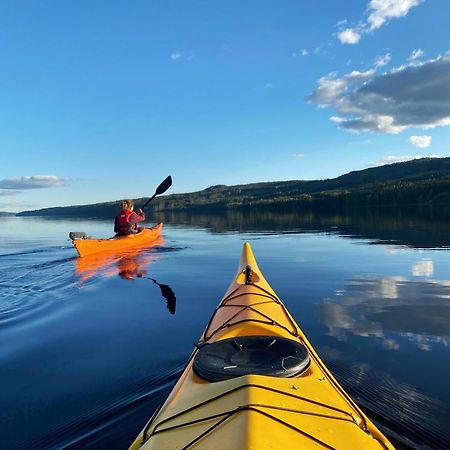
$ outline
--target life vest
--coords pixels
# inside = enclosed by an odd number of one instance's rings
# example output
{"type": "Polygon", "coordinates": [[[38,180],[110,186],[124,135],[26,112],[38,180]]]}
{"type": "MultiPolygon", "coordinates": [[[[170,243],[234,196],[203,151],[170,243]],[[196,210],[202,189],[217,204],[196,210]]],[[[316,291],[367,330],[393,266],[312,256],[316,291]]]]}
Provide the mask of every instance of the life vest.
{"type": "Polygon", "coordinates": [[[135,212],[128,210],[121,210],[117,215],[118,232],[119,235],[126,235],[132,233],[132,229],[136,226],[129,221],[130,216],[135,212]]]}

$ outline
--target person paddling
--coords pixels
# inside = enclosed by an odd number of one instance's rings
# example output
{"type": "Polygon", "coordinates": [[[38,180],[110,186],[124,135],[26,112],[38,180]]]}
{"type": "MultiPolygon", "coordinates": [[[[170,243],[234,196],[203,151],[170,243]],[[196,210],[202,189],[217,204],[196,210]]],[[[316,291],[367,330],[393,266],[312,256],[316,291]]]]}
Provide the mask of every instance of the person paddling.
{"type": "Polygon", "coordinates": [[[134,202],[128,199],[121,201],[121,209],[115,217],[114,230],[115,233],[120,236],[123,236],[140,232],[144,228],[138,227],[137,223],[145,220],[145,214],[142,209],[138,209],[137,212],[134,212],[134,202]]]}

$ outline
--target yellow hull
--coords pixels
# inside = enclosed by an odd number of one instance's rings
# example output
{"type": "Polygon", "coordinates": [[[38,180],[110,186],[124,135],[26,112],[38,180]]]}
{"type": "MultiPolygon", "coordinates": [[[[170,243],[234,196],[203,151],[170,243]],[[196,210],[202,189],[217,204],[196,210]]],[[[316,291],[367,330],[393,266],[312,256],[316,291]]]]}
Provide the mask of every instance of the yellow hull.
{"type": "Polygon", "coordinates": [[[135,440],[129,449],[196,449],[200,450],[250,449],[255,450],[278,449],[346,449],[394,449],[386,438],[350,398],[330,373],[290,314],[260,272],[249,244],[245,243],[237,274],[211,319],[201,338],[199,347],[193,353],[183,373],[162,407],[135,440]],[[288,378],[260,375],[250,373],[220,381],[210,382],[199,376],[195,368],[200,354],[206,346],[250,337],[268,336],[281,340],[285,338],[305,347],[309,356],[308,365],[301,374],[288,378]]]}
{"type": "Polygon", "coordinates": [[[75,239],[72,242],[80,257],[86,256],[99,253],[114,252],[136,248],[143,248],[150,245],[161,236],[163,224],[161,223],[151,228],[144,228],[144,230],[139,233],[120,237],[116,237],[109,239],[75,239]]]}

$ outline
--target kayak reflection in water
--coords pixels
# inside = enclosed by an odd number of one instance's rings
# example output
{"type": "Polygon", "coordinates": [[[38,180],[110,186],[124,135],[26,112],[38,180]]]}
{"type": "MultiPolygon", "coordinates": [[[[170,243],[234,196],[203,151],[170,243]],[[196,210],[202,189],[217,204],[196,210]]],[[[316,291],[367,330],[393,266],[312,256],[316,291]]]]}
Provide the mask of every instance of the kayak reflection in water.
{"type": "MultiPolygon", "coordinates": [[[[159,283],[154,279],[146,276],[150,264],[159,259],[161,255],[157,252],[146,253],[138,250],[123,252],[110,255],[103,255],[101,254],[91,255],[81,258],[76,258],[75,263],[75,272],[80,280],[80,286],[87,282],[94,276],[107,277],[115,276],[119,275],[122,279],[129,280],[133,280],[136,278],[144,278],[149,280],[158,285],[161,291],[162,296],[166,299],[168,309],[171,314],[175,314],[176,302],[176,296],[172,289],[168,285],[159,283]]],[[[160,237],[154,241],[154,246],[162,246],[165,241],[160,237]]]]}
{"type": "Polygon", "coordinates": [[[118,274],[122,279],[133,280],[136,276],[141,278],[147,274],[147,263],[142,264],[142,260],[141,262],[136,255],[122,257],[117,264],[118,274]]]}
{"type": "Polygon", "coordinates": [[[152,278],[146,277],[147,272],[146,265],[144,269],[139,263],[138,258],[134,257],[124,257],[118,262],[119,276],[124,279],[132,280],[136,277],[140,278],[144,278],[150,280],[155,284],[159,286],[162,295],[166,300],[167,308],[171,314],[175,314],[176,306],[176,296],[172,289],[168,285],[157,282],[156,280],[152,278]]]}
{"type": "Polygon", "coordinates": [[[164,243],[164,239],[160,236],[153,241],[151,246],[156,251],[148,252],[144,252],[140,249],[117,252],[113,253],[101,253],[89,255],[75,260],[75,271],[81,282],[84,283],[94,276],[109,277],[114,276],[123,272],[122,278],[128,278],[132,279],[140,273],[145,275],[147,267],[161,257],[156,247],[161,247],[164,243]]]}

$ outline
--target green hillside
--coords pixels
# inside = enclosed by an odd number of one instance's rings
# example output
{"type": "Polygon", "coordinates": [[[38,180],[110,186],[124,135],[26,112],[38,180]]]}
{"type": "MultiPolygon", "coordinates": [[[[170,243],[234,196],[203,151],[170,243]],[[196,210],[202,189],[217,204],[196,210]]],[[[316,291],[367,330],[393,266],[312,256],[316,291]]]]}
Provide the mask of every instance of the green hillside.
{"type": "MultiPolygon", "coordinates": [[[[221,185],[213,186],[201,191],[183,194],[174,194],[156,198],[152,204],[153,211],[183,210],[222,210],[248,208],[277,210],[326,208],[333,209],[351,208],[362,206],[372,206],[377,207],[403,205],[438,204],[450,203],[450,158],[425,158],[393,164],[351,172],[336,178],[326,180],[266,182],[243,185],[229,186],[221,185]]],[[[118,201],[104,203],[50,208],[23,212],[18,215],[53,215],[87,217],[112,217],[118,209],[118,201]]],[[[134,199],[138,206],[146,201],[146,198],[134,199]]]]}

